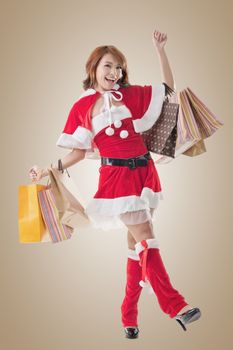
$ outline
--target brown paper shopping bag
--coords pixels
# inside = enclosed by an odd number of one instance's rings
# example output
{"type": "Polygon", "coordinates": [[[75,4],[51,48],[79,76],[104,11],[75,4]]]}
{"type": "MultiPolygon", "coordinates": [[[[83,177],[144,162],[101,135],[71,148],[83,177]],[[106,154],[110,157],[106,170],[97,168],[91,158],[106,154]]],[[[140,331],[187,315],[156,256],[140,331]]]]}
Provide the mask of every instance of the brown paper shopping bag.
{"type": "Polygon", "coordinates": [[[185,155],[193,157],[201,154],[205,152],[206,152],[206,147],[204,141],[205,140],[201,140],[199,141],[191,147],[184,152],[183,151],[183,155],[185,155]]]}
{"type": "Polygon", "coordinates": [[[73,228],[85,228],[91,225],[87,215],[85,214],[85,210],[83,206],[79,200],[80,196],[79,192],[76,185],[72,179],[67,171],[59,170],[52,167],[48,169],[49,172],[50,184],[55,200],[61,222],[73,228]]]}

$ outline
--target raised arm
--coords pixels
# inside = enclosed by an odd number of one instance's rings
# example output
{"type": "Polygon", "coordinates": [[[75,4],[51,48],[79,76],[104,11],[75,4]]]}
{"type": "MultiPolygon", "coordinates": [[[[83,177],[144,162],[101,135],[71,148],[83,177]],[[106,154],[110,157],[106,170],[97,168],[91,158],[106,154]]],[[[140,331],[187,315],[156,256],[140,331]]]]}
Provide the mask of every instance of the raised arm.
{"type": "Polygon", "coordinates": [[[160,31],[155,30],[152,35],[152,41],[157,53],[159,60],[161,71],[162,79],[168,86],[174,90],[175,89],[173,76],[171,68],[165,51],[165,45],[167,41],[167,34],[159,32],[160,31]]]}

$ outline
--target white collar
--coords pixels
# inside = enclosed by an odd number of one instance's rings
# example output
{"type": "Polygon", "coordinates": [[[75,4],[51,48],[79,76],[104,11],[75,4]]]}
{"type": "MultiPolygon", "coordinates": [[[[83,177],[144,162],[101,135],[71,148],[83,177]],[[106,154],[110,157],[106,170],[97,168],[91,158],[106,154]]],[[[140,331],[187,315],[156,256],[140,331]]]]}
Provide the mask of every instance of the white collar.
{"type": "MultiPolygon", "coordinates": [[[[112,118],[111,109],[110,105],[112,100],[119,101],[121,101],[123,97],[123,95],[120,91],[116,91],[120,88],[120,85],[119,84],[115,84],[112,90],[108,90],[100,94],[102,94],[104,98],[104,103],[101,109],[103,111],[107,111],[108,115],[109,125],[110,127],[112,123],[112,118]],[[118,97],[117,97],[113,94],[115,93],[118,97]]],[[[95,89],[91,88],[87,89],[79,98],[80,99],[84,97],[96,94],[97,92],[95,89]]]]}
{"type": "MultiPolygon", "coordinates": [[[[82,93],[80,97],[78,98],[80,99],[87,96],[92,95],[93,95],[98,92],[98,91],[93,88],[90,88],[88,89],[82,93]]],[[[113,90],[110,90],[102,93],[100,94],[104,94],[103,95],[107,93],[107,95],[110,91],[112,92],[114,90],[118,90],[120,87],[120,85],[116,83],[113,87],[113,90]]]]}
{"type": "MultiPolygon", "coordinates": [[[[120,91],[116,91],[120,88],[120,85],[119,84],[115,84],[112,90],[108,90],[100,94],[102,94],[104,98],[104,103],[101,109],[101,111],[107,111],[108,115],[109,125],[110,127],[112,123],[112,118],[111,109],[110,105],[112,100],[119,101],[121,101],[123,97],[123,95],[120,91]],[[113,94],[115,93],[118,97],[117,97],[113,94]]],[[[84,97],[96,94],[98,92],[94,89],[90,88],[86,90],[79,98],[80,99],[84,97]]]]}

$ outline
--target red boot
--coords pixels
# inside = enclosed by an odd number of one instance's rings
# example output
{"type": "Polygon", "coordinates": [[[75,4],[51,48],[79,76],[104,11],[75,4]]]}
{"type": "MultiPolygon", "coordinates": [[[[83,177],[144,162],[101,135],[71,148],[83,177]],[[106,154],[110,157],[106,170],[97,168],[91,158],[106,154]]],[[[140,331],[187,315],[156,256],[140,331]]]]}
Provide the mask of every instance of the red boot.
{"type": "Polygon", "coordinates": [[[142,290],[142,288],[139,284],[142,274],[142,269],[139,263],[139,257],[135,251],[135,250],[128,249],[127,272],[127,278],[125,292],[125,296],[121,306],[122,319],[122,323],[124,328],[137,328],[138,326],[137,320],[138,310],[137,304],[142,290]]]}
{"type": "Polygon", "coordinates": [[[180,310],[184,308],[188,304],[185,300],[183,296],[175,289],[173,287],[171,283],[162,260],[157,240],[155,239],[147,239],[139,242],[135,245],[136,251],[140,257],[140,263],[142,267],[142,279],[139,284],[143,287],[147,279],[148,279],[157,297],[160,306],[162,310],[166,313],[172,318],[176,316],[180,310]]]}

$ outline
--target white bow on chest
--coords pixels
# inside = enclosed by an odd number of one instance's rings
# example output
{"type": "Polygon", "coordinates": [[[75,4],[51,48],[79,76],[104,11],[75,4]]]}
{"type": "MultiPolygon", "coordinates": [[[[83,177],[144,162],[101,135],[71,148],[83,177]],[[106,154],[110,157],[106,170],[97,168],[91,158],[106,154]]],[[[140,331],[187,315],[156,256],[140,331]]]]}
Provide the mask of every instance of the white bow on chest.
{"type": "MultiPolygon", "coordinates": [[[[117,128],[120,128],[122,124],[121,120],[115,120],[114,123],[113,122],[111,109],[112,107],[112,100],[119,101],[121,101],[123,97],[122,93],[120,91],[110,90],[103,93],[104,100],[104,104],[101,109],[102,112],[107,111],[108,115],[109,128],[106,128],[105,133],[109,136],[110,136],[114,135],[115,131],[113,127],[112,128],[112,123],[116,129],[117,128]],[[118,97],[117,98],[114,94],[118,95],[118,97]]],[[[128,131],[126,130],[122,130],[120,133],[120,137],[122,138],[126,138],[128,135],[128,131]]]]}

